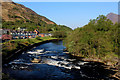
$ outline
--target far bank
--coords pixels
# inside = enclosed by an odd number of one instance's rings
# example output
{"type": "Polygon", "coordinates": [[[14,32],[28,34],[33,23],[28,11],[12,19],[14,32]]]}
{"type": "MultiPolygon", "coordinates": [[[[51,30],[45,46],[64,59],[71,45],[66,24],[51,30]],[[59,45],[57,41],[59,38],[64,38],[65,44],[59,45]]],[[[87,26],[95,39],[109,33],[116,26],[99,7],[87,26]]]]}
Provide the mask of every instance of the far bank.
{"type": "Polygon", "coordinates": [[[35,37],[37,38],[27,39],[23,39],[11,40],[7,42],[2,43],[2,60],[3,64],[8,62],[15,58],[15,57],[25,51],[34,47],[34,46],[38,46],[38,45],[52,41],[63,40],[61,39],[50,37],[43,37],[39,38],[41,37],[35,37]]]}

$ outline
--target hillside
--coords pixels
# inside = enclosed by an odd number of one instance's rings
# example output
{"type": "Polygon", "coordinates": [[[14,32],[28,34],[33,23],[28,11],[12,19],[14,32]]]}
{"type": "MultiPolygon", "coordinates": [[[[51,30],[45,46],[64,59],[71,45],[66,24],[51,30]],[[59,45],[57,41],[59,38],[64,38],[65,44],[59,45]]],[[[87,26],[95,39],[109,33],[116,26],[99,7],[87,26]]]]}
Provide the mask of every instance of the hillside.
{"type": "Polygon", "coordinates": [[[110,61],[111,65],[113,62],[113,64],[117,63],[118,52],[119,43],[118,40],[118,28],[120,24],[112,24],[112,22],[103,15],[101,15],[95,19],[91,20],[88,24],[82,27],[78,28],[77,28],[72,32],[71,33],[69,36],[67,36],[66,40],[64,40],[67,50],[73,55],[79,56],[81,57],[85,57],[91,60],[100,61],[100,62],[104,62],[109,65],[110,64],[106,63],[110,61]],[[96,22],[97,20],[97,24],[96,22]]]}
{"type": "Polygon", "coordinates": [[[109,67],[113,67],[117,69],[118,71],[114,76],[120,80],[119,74],[119,70],[118,65],[119,65],[118,60],[120,43],[119,40],[120,40],[119,38],[120,34],[118,34],[120,25],[119,23],[113,24],[112,25],[112,21],[108,20],[106,16],[102,15],[101,15],[95,19],[91,19],[89,23],[82,27],[74,29],[71,33],[71,34],[67,36],[67,37],[64,41],[66,48],[70,53],[71,54],[75,56],[84,57],[83,60],[86,61],[94,61],[103,62],[105,64],[111,66],[109,67]]]}
{"type": "Polygon", "coordinates": [[[114,13],[109,13],[109,15],[108,13],[106,17],[111,20],[114,24],[119,21],[120,23],[120,15],[118,15],[114,13]]]}
{"type": "Polygon", "coordinates": [[[48,24],[56,24],[54,22],[50,20],[43,16],[37,14],[37,13],[32,10],[28,8],[23,5],[17,3],[11,2],[3,2],[2,5],[2,17],[3,21],[12,21],[21,20],[25,22],[30,21],[36,22],[37,23],[41,21],[43,21],[47,23],[48,24]]]}
{"type": "Polygon", "coordinates": [[[68,32],[66,31],[72,30],[72,29],[66,26],[62,25],[58,25],[54,22],[45,17],[38,14],[32,10],[28,8],[23,5],[13,2],[2,2],[2,28],[9,29],[14,30],[12,29],[16,30],[19,28],[17,27],[22,27],[27,29],[27,31],[34,31],[32,30],[37,29],[39,32],[44,33],[59,31],[68,32]]]}

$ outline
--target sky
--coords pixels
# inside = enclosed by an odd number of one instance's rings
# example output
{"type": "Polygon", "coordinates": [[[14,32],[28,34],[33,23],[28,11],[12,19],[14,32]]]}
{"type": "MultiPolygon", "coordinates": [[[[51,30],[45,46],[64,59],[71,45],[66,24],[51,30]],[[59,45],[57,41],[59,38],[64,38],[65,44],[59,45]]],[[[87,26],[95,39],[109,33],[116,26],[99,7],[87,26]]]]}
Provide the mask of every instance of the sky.
{"type": "Polygon", "coordinates": [[[51,20],[59,25],[65,25],[73,29],[78,28],[76,27],[81,27],[85,25],[89,22],[90,19],[94,19],[100,15],[106,15],[111,12],[114,13],[118,14],[118,2],[18,2],[16,3],[22,4],[27,7],[31,9],[40,15],[44,16],[51,20]]]}
{"type": "MultiPolygon", "coordinates": [[[[12,1],[21,2],[119,2],[120,0],[14,0],[12,1]]],[[[11,1],[9,0],[3,0],[6,1],[11,1]]]]}

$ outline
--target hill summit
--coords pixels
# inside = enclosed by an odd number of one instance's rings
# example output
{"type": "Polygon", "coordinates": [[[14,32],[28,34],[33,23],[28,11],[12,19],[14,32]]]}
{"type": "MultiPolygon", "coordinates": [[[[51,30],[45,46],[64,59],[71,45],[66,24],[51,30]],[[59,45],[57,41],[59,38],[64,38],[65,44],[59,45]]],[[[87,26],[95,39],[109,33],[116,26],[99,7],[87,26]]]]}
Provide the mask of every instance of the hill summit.
{"type": "Polygon", "coordinates": [[[38,22],[43,21],[48,24],[56,24],[54,22],[50,20],[43,16],[37,14],[37,13],[32,10],[28,8],[23,5],[17,3],[11,2],[2,2],[2,20],[5,21],[13,21],[13,22],[17,20],[21,20],[25,22],[30,21],[37,23],[40,23],[38,22]]]}
{"type": "Polygon", "coordinates": [[[108,13],[106,17],[111,20],[115,25],[116,22],[120,22],[120,15],[118,15],[114,13],[109,13],[109,15],[108,13]]]}

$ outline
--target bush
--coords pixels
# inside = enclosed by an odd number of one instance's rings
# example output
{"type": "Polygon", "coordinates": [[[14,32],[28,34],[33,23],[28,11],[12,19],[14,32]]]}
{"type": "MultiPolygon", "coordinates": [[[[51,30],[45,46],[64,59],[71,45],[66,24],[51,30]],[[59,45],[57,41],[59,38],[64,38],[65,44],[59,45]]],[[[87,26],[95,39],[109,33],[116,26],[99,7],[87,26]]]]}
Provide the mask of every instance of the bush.
{"type": "Polygon", "coordinates": [[[68,35],[63,31],[56,31],[54,32],[53,33],[53,37],[60,38],[64,38],[68,35]]]}
{"type": "MultiPolygon", "coordinates": [[[[83,27],[79,28],[77,28],[69,35],[67,37],[64,41],[65,43],[66,48],[67,46],[68,51],[77,55],[88,57],[89,56],[104,57],[109,55],[109,56],[116,53],[115,51],[118,51],[118,48],[117,48],[119,44],[118,44],[117,40],[118,38],[117,34],[118,26],[113,24],[111,24],[113,23],[104,16],[102,15],[97,18],[98,19],[90,20],[90,22],[88,24],[83,27]]],[[[55,35],[57,36],[56,33],[55,35]]]]}

